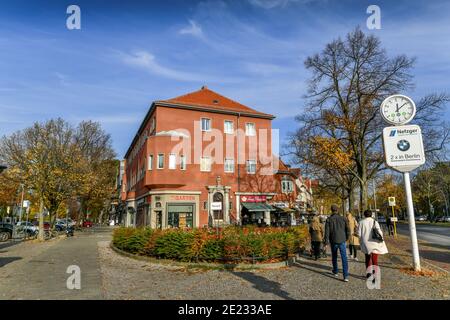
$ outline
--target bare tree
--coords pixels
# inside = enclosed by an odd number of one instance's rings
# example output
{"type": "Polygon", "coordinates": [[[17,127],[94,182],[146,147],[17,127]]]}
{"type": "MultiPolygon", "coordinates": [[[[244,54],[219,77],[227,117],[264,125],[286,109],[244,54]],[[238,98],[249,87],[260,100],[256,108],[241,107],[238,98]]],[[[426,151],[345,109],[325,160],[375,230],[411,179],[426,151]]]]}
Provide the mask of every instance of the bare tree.
{"type": "MultiPolygon", "coordinates": [[[[368,204],[368,183],[380,170],[384,169],[384,159],[382,149],[381,136],[383,125],[379,112],[379,106],[387,96],[413,88],[411,71],[415,60],[402,55],[391,58],[386,53],[377,37],[365,34],[357,28],[346,36],[345,40],[337,39],[328,44],[322,52],[306,58],[305,67],[312,72],[306,97],[307,101],[304,112],[296,118],[301,127],[291,137],[291,151],[299,164],[304,163],[315,171],[332,171],[334,177],[352,175],[359,185],[361,209],[366,209],[368,204]],[[314,143],[320,138],[326,144],[321,149],[328,150],[326,143],[336,149],[326,153],[328,161],[312,159],[318,154],[310,150],[315,148],[314,143]],[[334,167],[329,165],[334,162],[334,167]]],[[[432,94],[420,100],[417,104],[417,114],[415,122],[423,127],[427,152],[435,152],[442,149],[448,142],[449,127],[440,120],[446,103],[450,98],[444,94],[432,94]]],[[[342,188],[346,185],[341,180],[342,188]]]]}

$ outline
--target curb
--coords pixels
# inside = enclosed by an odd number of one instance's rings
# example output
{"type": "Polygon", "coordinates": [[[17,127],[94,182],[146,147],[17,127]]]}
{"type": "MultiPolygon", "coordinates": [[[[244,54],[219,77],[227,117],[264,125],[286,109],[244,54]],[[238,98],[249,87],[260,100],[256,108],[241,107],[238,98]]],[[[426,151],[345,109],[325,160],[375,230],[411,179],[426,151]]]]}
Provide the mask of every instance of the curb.
{"type": "Polygon", "coordinates": [[[117,253],[123,256],[137,260],[142,261],[154,263],[163,265],[184,267],[195,268],[217,269],[234,270],[266,270],[277,269],[287,267],[291,265],[297,259],[294,257],[284,261],[272,263],[252,264],[227,264],[217,263],[195,262],[191,263],[187,262],[182,262],[173,260],[165,259],[159,259],[130,253],[117,248],[113,245],[111,240],[110,244],[110,248],[117,253]]]}

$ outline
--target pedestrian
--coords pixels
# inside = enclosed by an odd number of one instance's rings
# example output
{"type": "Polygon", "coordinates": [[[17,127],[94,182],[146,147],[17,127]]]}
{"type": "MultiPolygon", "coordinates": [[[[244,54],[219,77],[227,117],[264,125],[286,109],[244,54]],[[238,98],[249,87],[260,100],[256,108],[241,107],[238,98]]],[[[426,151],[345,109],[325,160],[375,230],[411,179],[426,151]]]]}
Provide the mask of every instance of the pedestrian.
{"type": "Polygon", "coordinates": [[[321,252],[321,243],[323,242],[324,236],[324,228],[318,216],[316,215],[315,215],[312,220],[310,225],[309,230],[311,236],[311,240],[312,254],[314,255],[314,259],[317,260],[320,258],[321,252]]]}
{"type": "Polygon", "coordinates": [[[347,214],[347,222],[349,227],[350,233],[349,242],[348,240],[349,248],[349,252],[351,258],[352,256],[355,261],[358,261],[357,254],[357,248],[360,244],[357,234],[358,223],[350,211],[347,214]]]}
{"type": "Polygon", "coordinates": [[[338,214],[338,207],[335,203],[331,207],[331,216],[327,220],[325,226],[325,234],[324,241],[325,245],[330,244],[332,255],[332,262],[333,268],[332,272],[335,277],[338,277],[338,273],[337,252],[339,250],[341,258],[343,271],[343,277],[345,282],[349,281],[348,277],[349,275],[348,268],[348,264],[346,250],[346,242],[350,236],[350,232],[347,221],[344,217],[338,214]]]}
{"type": "Polygon", "coordinates": [[[374,234],[378,233],[382,239],[383,234],[379,224],[372,216],[372,212],[369,210],[364,210],[364,216],[365,218],[360,221],[357,233],[359,237],[361,245],[361,251],[365,254],[366,276],[367,278],[371,276],[371,273],[375,273],[375,269],[371,272],[368,269],[369,267],[374,266],[378,266],[378,255],[388,253],[388,251],[384,240],[375,238],[374,234]]]}
{"type": "Polygon", "coordinates": [[[386,225],[388,233],[390,236],[393,235],[393,228],[392,221],[390,216],[387,216],[386,221],[386,225]]]}

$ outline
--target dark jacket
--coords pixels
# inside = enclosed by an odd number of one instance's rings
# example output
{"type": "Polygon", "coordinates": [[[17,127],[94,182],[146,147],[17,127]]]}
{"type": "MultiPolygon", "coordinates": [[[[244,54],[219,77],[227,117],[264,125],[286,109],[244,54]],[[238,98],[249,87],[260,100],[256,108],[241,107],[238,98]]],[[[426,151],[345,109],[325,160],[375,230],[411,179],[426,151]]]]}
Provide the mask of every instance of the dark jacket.
{"type": "Polygon", "coordinates": [[[348,240],[351,233],[350,232],[347,220],[342,216],[338,214],[333,214],[326,220],[325,229],[325,234],[324,241],[326,244],[331,243],[342,243],[348,240]]]}

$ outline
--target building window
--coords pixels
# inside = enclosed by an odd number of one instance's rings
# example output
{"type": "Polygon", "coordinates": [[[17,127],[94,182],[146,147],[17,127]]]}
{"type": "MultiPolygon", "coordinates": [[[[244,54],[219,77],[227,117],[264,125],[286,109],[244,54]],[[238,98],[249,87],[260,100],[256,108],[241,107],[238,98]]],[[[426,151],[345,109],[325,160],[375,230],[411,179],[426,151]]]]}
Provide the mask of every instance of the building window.
{"type": "Polygon", "coordinates": [[[255,174],[256,172],[256,161],[254,160],[247,160],[246,165],[247,163],[247,173],[250,174],[255,174]]]}
{"type": "Polygon", "coordinates": [[[224,123],[224,133],[227,134],[233,134],[234,132],[234,125],[233,121],[227,120],[225,120],[224,123]]]}
{"type": "Polygon", "coordinates": [[[254,136],[256,135],[255,124],[253,123],[246,123],[246,136],[254,136]]]}
{"type": "Polygon", "coordinates": [[[186,170],[186,156],[182,155],[180,157],[180,169],[182,170],[186,170]]]}
{"type": "Polygon", "coordinates": [[[163,169],[164,167],[164,154],[158,154],[158,158],[157,169],[163,169]]]}
{"type": "Polygon", "coordinates": [[[281,180],[282,193],[289,193],[293,192],[293,182],[287,178],[283,178],[282,182],[281,180]]]}
{"type": "Polygon", "coordinates": [[[234,171],[234,159],[225,159],[224,164],[224,172],[229,173],[233,173],[234,171]]]}
{"type": "Polygon", "coordinates": [[[204,131],[210,131],[211,129],[211,120],[207,118],[201,118],[201,130],[204,131]]]}
{"type": "Polygon", "coordinates": [[[148,165],[148,170],[153,170],[153,155],[151,155],[149,156],[148,165]]]}
{"type": "Polygon", "coordinates": [[[204,171],[207,172],[211,171],[211,158],[207,157],[202,157],[201,160],[200,167],[200,171],[204,171]]]}
{"type": "Polygon", "coordinates": [[[170,154],[169,157],[169,169],[176,169],[176,155],[174,154],[170,154]]]}

